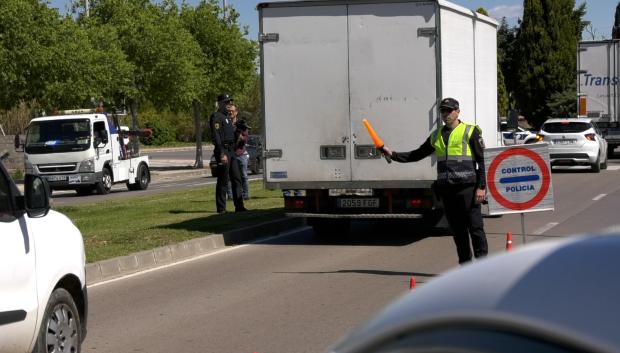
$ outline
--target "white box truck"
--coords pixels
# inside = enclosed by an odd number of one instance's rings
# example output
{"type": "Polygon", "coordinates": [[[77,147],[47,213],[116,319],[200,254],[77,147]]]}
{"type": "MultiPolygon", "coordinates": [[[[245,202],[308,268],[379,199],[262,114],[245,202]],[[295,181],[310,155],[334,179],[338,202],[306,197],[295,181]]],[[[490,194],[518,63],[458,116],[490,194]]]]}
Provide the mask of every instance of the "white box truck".
{"type": "Polygon", "coordinates": [[[620,101],[620,40],[584,41],[579,43],[577,59],[578,67],[577,83],[579,100],[578,105],[579,116],[593,118],[602,135],[608,143],[608,158],[613,156],[615,147],[620,146],[620,121],[619,117],[620,101]]]}
{"type": "Polygon", "coordinates": [[[143,131],[132,131],[120,126],[117,115],[92,112],[83,114],[83,111],[64,111],[68,115],[63,115],[35,118],[29,124],[24,148],[26,173],[39,175],[46,179],[52,190],[74,190],[81,195],[91,194],[93,190],[100,194],[108,194],[114,183],[126,183],[129,190],[145,190],[150,182],[149,157],[133,154],[128,147],[129,135],[141,135],[143,131]]]}
{"type": "Polygon", "coordinates": [[[349,1],[297,1],[267,2],[259,4],[264,130],[264,178],[267,189],[283,189],[287,216],[307,217],[317,232],[344,230],[352,218],[425,218],[434,225],[442,216],[441,207],[433,196],[432,185],[436,177],[436,158],[428,158],[416,163],[387,165],[375,147],[362,122],[366,117],[384,141],[392,150],[405,151],[417,148],[441,122],[438,111],[438,103],[442,97],[455,97],[460,103],[462,120],[480,125],[487,146],[497,146],[498,140],[496,37],[497,21],[446,1],[349,1]]]}

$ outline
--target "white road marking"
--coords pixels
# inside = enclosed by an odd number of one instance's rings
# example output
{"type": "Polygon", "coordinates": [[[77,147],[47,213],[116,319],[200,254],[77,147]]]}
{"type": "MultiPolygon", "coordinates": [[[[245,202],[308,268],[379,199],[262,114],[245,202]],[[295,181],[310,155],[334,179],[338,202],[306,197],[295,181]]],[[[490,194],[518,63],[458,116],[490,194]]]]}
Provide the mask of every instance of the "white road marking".
{"type": "Polygon", "coordinates": [[[597,201],[601,199],[606,196],[608,195],[606,194],[600,194],[598,195],[591,200],[596,201],[597,201]]]}
{"type": "Polygon", "coordinates": [[[615,171],[620,170],[620,165],[614,165],[613,166],[609,166],[608,165],[607,170],[615,171]]]}
{"type": "Polygon", "coordinates": [[[540,235],[544,233],[554,227],[560,223],[557,222],[551,222],[547,224],[546,225],[539,228],[534,231],[533,232],[532,234],[536,235],[540,235]]]}

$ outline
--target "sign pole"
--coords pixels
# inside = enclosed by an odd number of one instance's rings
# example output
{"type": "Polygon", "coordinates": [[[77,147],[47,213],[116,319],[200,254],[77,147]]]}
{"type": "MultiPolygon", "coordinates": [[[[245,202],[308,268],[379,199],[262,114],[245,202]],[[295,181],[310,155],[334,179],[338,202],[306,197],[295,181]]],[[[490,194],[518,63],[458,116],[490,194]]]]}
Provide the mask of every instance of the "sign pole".
{"type": "Polygon", "coordinates": [[[522,211],[521,216],[521,224],[522,236],[523,244],[527,243],[526,242],[525,225],[525,215],[522,211]]]}

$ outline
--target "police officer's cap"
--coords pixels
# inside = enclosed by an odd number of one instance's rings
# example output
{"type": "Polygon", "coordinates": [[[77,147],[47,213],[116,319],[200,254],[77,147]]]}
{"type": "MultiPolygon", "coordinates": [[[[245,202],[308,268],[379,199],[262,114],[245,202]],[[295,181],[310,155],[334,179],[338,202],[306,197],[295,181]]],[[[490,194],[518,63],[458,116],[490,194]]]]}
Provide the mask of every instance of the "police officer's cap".
{"type": "Polygon", "coordinates": [[[229,94],[220,94],[217,98],[218,103],[226,103],[234,100],[233,99],[229,94]]]}
{"type": "Polygon", "coordinates": [[[444,98],[441,102],[439,108],[442,109],[458,110],[459,108],[459,103],[456,99],[452,98],[444,98]]]}
{"type": "Polygon", "coordinates": [[[236,122],[236,126],[239,130],[243,131],[251,129],[251,128],[244,119],[240,119],[236,122]]]}

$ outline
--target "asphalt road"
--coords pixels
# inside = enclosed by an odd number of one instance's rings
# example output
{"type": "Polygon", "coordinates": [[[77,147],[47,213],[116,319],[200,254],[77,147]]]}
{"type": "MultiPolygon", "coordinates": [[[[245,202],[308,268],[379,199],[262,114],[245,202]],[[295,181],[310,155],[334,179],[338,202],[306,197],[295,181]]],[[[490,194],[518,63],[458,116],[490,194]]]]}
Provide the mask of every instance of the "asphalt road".
{"type": "MultiPolygon", "coordinates": [[[[208,165],[212,152],[212,146],[206,144],[203,148],[203,156],[205,169],[199,170],[193,168],[195,160],[195,148],[159,149],[143,150],[142,154],[149,156],[151,171],[151,182],[147,190],[141,191],[129,191],[124,183],[113,185],[112,191],[106,195],[100,195],[94,194],[86,196],[80,196],[71,190],[58,190],[53,192],[53,203],[58,206],[97,202],[114,199],[122,199],[158,193],[182,190],[206,185],[215,184],[216,179],[212,177],[208,165]]],[[[248,176],[251,180],[262,178],[262,174],[248,176]]]]}
{"type": "MultiPolygon", "coordinates": [[[[309,229],[256,243],[234,247],[177,265],[98,285],[89,288],[90,308],[88,336],[84,344],[84,352],[233,352],[282,353],[323,352],[340,337],[361,323],[390,301],[408,292],[409,276],[415,276],[419,286],[458,263],[451,237],[417,231],[414,223],[392,223],[360,222],[355,224],[349,240],[328,242],[317,240],[309,229]]],[[[610,161],[610,169],[597,174],[573,170],[553,172],[556,211],[525,214],[529,242],[581,233],[597,232],[614,228],[620,233],[617,211],[620,207],[620,160],[610,161]]],[[[521,244],[520,215],[506,215],[500,218],[486,218],[485,222],[492,253],[504,252],[506,232],[513,232],[515,247],[521,244]]]]}

